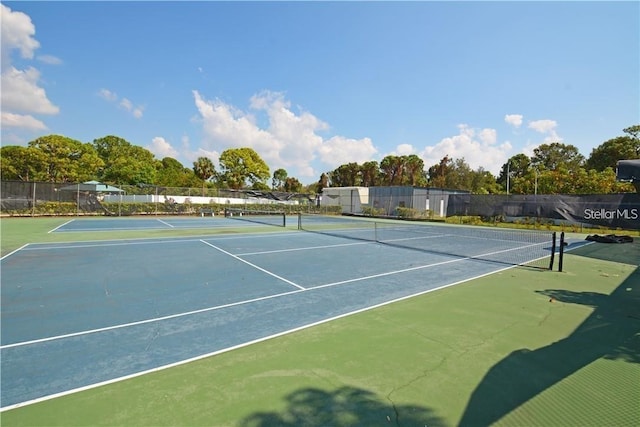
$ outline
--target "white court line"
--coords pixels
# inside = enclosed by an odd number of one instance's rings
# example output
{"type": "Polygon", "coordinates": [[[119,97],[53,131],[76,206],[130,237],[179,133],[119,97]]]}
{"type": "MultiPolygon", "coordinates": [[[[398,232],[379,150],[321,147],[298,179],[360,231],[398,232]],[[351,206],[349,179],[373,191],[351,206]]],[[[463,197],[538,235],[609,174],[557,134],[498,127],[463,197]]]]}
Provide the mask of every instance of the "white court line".
{"type": "MultiPolygon", "coordinates": [[[[493,255],[520,249],[536,245],[527,245],[517,248],[513,248],[471,256],[444,261],[436,263],[412,267],[404,269],[357,278],[345,280],[327,284],[311,287],[308,289],[318,289],[355,282],[368,279],[382,277],[395,274],[418,270],[446,264],[468,260],[476,259],[483,260],[479,257],[484,257],[489,255],[493,255]]],[[[515,265],[506,268],[516,267],[515,265]]]]}
{"type": "MultiPolygon", "coordinates": [[[[62,230],[62,232],[67,233],[93,232],[98,233],[106,233],[116,231],[131,231],[133,232],[138,231],[161,230],[166,230],[168,227],[157,225],[159,226],[139,227],[122,227],[100,228],[80,228],[68,230],[62,230]]],[[[186,227],[182,229],[187,229],[186,227]]]]}
{"type": "Polygon", "coordinates": [[[105,247],[137,245],[160,244],[187,243],[199,242],[201,240],[197,238],[192,238],[188,239],[176,239],[157,241],[98,241],[94,243],[88,242],[90,243],[85,244],[78,242],[70,242],[66,245],[63,241],[60,246],[48,246],[51,244],[44,243],[40,244],[46,246],[38,247],[34,247],[32,243],[27,250],[31,251],[46,250],[54,250],[75,249],[82,248],[105,247]]]}
{"type": "Polygon", "coordinates": [[[47,232],[47,233],[51,233],[54,232],[60,228],[69,224],[74,221],[76,220],[72,219],[62,224],[47,232]]]}
{"type": "Polygon", "coordinates": [[[370,242],[363,242],[343,244],[329,245],[316,246],[297,248],[282,249],[276,250],[266,251],[252,252],[236,254],[239,256],[257,255],[275,253],[289,252],[298,251],[312,250],[317,249],[326,249],[340,247],[359,245],[369,245],[377,243],[371,240],[370,242]]]}
{"type": "MultiPolygon", "coordinates": [[[[116,378],[61,392],[26,401],[0,408],[1,412],[25,406],[80,392],[115,383],[179,366],[228,352],[296,332],[313,327],[339,319],[375,309],[391,304],[470,281],[494,274],[514,267],[516,266],[510,266],[502,269],[486,273],[456,282],[444,285],[381,303],[356,310],[284,331],[230,347],[180,361],[116,378]]],[[[304,292],[302,291],[293,291],[289,293],[304,292]]]]}
{"type": "MultiPolygon", "coordinates": [[[[12,348],[78,336],[113,330],[187,316],[251,303],[266,300],[277,298],[297,293],[306,292],[375,278],[388,276],[437,266],[452,263],[459,262],[476,258],[472,257],[460,258],[403,269],[345,280],[311,287],[304,288],[250,263],[240,258],[204,241],[200,241],[236,259],[288,283],[298,288],[297,290],[232,303],[196,310],[123,324],[56,336],[27,341],[0,346],[0,349],[12,348]]],[[[495,254],[512,250],[512,249],[503,250],[475,256],[477,257],[495,254]]],[[[496,271],[501,271],[505,269],[516,267],[515,265],[496,271]]]]}
{"type": "Polygon", "coordinates": [[[174,238],[160,237],[148,238],[144,237],[140,238],[129,238],[109,240],[91,240],[84,242],[79,241],[71,242],[45,243],[30,243],[25,245],[19,249],[14,251],[25,250],[73,249],[78,248],[120,246],[148,244],[165,244],[191,242],[199,242],[203,238],[211,240],[226,240],[249,239],[265,238],[303,236],[305,234],[293,234],[296,232],[283,232],[278,234],[268,233],[255,233],[239,236],[197,236],[186,238],[174,238]]]}
{"type": "Polygon", "coordinates": [[[51,341],[96,333],[103,332],[156,322],[198,314],[256,302],[284,296],[301,292],[303,290],[296,290],[277,294],[271,295],[217,306],[170,315],[133,322],[78,332],[56,336],[27,341],[0,346],[0,349],[5,349],[24,346],[51,341]]]}
{"type": "Polygon", "coordinates": [[[157,221],[171,228],[175,228],[174,226],[160,219],[157,219],[157,221]]]}
{"type": "Polygon", "coordinates": [[[28,243],[16,249],[5,255],[0,258],[0,261],[3,260],[13,254],[24,249],[31,244],[28,243]]]}
{"type": "Polygon", "coordinates": [[[286,279],[267,270],[256,265],[218,247],[214,245],[203,240],[199,241],[229,256],[250,266],[289,284],[301,290],[305,290],[305,288],[293,282],[286,279]]]}

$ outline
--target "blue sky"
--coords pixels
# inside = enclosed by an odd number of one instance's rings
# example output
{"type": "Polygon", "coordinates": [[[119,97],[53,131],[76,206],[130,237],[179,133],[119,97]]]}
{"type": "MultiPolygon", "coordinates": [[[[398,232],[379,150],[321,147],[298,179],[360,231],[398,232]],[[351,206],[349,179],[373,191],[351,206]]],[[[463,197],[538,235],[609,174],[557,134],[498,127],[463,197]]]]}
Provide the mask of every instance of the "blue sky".
{"type": "Polygon", "coordinates": [[[464,159],[474,169],[482,167],[497,175],[508,158],[519,153],[530,155],[539,144],[557,141],[575,145],[586,158],[602,142],[623,134],[622,128],[640,123],[640,2],[47,2],[6,2],[2,6],[2,145],[24,145],[41,135],[60,134],[85,142],[113,134],[151,150],[159,160],[170,155],[189,167],[198,156],[210,157],[216,165],[219,154],[227,148],[253,147],[273,170],[281,167],[307,185],[343,163],[383,159],[386,155],[419,154],[427,168],[446,156],[464,159]]]}

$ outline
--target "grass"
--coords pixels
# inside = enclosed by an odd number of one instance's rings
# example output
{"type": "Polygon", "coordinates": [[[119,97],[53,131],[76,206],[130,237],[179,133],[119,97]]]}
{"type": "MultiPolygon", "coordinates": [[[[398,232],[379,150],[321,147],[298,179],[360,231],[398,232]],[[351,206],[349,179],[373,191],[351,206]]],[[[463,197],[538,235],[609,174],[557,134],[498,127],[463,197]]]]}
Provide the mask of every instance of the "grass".
{"type": "MultiPolygon", "coordinates": [[[[0,254],[4,256],[28,243],[41,243],[121,239],[178,237],[195,236],[203,236],[219,234],[246,233],[249,229],[240,222],[237,228],[225,227],[224,229],[213,227],[209,228],[179,229],[135,230],[83,232],[49,233],[49,231],[75,218],[66,217],[60,218],[43,217],[27,218],[14,218],[1,218],[0,223],[0,254]]],[[[248,231],[253,233],[264,232],[282,232],[283,228],[266,225],[264,226],[254,226],[248,231]]],[[[105,217],[91,217],[92,220],[108,220],[113,218],[105,217]]]]}
{"type": "MultiPolygon", "coordinates": [[[[371,426],[380,425],[425,426],[487,425],[518,426],[634,426],[640,424],[640,269],[640,243],[620,245],[594,244],[567,256],[564,273],[514,268],[493,275],[166,370],[1,413],[2,426],[153,426],[371,426]]],[[[19,232],[3,223],[2,249],[21,245],[19,236],[39,242],[49,238],[50,220],[34,220],[19,232]]]]}

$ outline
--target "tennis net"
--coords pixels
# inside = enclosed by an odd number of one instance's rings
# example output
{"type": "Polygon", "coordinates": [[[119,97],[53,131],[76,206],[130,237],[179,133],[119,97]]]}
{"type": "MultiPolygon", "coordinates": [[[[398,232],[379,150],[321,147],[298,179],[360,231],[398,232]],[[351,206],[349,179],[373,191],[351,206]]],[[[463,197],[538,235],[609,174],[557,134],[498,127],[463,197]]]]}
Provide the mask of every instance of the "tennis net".
{"type": "Polygon", "coordinates": [[[260,210],[236,208],[225,208],[225,217],[232,219],[240,220],[269,225],[282,227],[286,227],[286,215],[284,211],[266,210],[260,210]]]}
{"type": "Polygon", "coordinates": [[[405,223],[398,221],[384,221],[362,218],[300,214],[298,220],[298,228],[301,230],[356,240],[373,242],[385,245],[462,258],[476,259],[510,265],[522,265],[543,269],[553,269],[556,237],[554,232],[548,231],[508,229],[417,223],[405,223]]]}

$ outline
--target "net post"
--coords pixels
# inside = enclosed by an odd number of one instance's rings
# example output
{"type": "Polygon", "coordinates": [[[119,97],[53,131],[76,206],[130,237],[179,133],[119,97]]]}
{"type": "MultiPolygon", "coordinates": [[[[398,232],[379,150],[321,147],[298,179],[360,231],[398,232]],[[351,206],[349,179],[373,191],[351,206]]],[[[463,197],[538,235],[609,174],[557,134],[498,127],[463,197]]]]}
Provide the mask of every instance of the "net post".
{"type": "Polygon", "coordinates": [[[286,214],[283,210],[282,215],[283,223],[283,227],[287,228],[286,227],[286,214]]]}
{"type": "Polygon", "coordinates": [[[550,260],[549,266],[549,270],[553,270],[554,261],[556,249],[556,234],[555,230],[552,234],[552,244],[550,260]]]}
{"type": "Polygon", "coordinates": [[[563,261],[564,255],[565,237],[565,233],[561,231],[560,239],[559,260],[559,267],[558,271],[561,272],[563,271],[563,261]]]}
{"type": "Polygon", "coordinates": [[[302,230],[302,213],[300,212],[298,212],[298,230],[302,230]]]}

